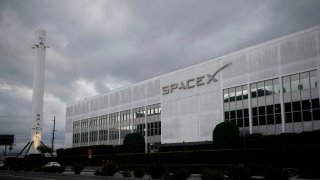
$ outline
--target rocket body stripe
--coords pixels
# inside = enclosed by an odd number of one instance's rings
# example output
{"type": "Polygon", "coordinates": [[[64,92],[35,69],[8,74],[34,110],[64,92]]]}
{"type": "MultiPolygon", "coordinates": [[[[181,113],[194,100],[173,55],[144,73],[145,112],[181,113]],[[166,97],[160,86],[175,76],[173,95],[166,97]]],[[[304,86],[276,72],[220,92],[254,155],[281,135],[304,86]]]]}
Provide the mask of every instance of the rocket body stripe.
{"type": "Polygon", "coordinates": [[[31,135],[31,141],[34,141],[34,145],[35,151],[40,144],[42,135],[43,115],[43,109],[44,89],[45,67],[45,57],[46,53],[45,38],[46,32],[43,30],[36,30],[35,35],[34,55],[34,76],[33,87],[32,106],[31,135]]]}

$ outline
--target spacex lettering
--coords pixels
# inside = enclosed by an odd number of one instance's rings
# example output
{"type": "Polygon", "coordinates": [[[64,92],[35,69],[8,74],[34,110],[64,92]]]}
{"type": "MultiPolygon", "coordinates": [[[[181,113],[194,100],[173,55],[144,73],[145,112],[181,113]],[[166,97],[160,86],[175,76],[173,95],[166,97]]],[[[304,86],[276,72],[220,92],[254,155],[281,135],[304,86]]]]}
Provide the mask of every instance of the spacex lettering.
{"type": "Polygon", "coordinates": [[[217,71],[212,74],[203,75],[195,78],[189,79],[185,81],[181,81],[180,83],[174,83],[167,86],[162,87],[162,95],[167,95],[165,94],[173,93],[173,91],[177,89],[181,89],[185,90],[187,89],[191,89],[197,86],[202,86],[208,84],[210,84],[213,80],[213,82],[217,82],[218,81],[215,77],[219,72],[231,64],[231,62],[227,64],[218,69],[217,71]]]}

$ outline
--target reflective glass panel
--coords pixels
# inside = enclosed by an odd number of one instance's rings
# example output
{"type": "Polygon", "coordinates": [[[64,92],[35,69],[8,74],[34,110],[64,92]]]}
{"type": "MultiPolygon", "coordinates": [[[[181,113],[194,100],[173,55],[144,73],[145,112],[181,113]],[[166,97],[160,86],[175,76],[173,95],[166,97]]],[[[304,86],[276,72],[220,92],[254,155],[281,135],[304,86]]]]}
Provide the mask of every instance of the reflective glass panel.
{"type": "Polygon", "coordinates": [[[272,80],[268,80],[266,81],[265,82],[265,91],[266,97],[268,95],[272,95],[273,93],[273,91],[272,80]]]}
{"type": "Polygon", "coordinates": [[[276,114],[275,116],[275,120],[276,124],[281,124],[282,123],[281,120],[281,115],[280,114],[276,114]]]}
{"type": "Polygon", "coordinates": [[[258,88],[257,86],[257,91],[258,97],[265,96],[265,93],[264,82],[260,82],[257,84],[258,88]]]}
{"type": "Polygon", "coordinates": [[[228,89],[225,89],[223,90],[224,94],[224,102],[229,102],[229,100],[228,89]]]}
{"type": "Polygon", "coordinates": [[[310,89],[310,83],[309,76],[309,72],[304,72],[306,73],[301,73],[300,76],[300,84],[301,86],[300,85],[301,90],[306,89],[310,89]]]}
{"type": "Polygon", "coordinates": [[[299,79],[299,74],[294,74],[296,75],[291,75],[291,90],[292,92],[297,91],[298,91],[300,86],[299,79]]]}
{"type": "Polygon", "coordinates": [[[316,70],[312,71],[310,73],[310,78],[311,88],[315,88],[318,87],[318,83],[317,72],[316,70]]]}
{"type": "Polygon", "coordinates": [[[243,99],[248,99],[248,94],[247,85],[243,85],[245,86],[242,86],[243,92],[243,99]]]}
{"type": "Polygon", "coordinates": [[[305,110],[309,110],[311,107],[311,100],[305,100],[303,101],[302,102],[302,109],[305,110]]]}
{"type": "Polygon", "coordinates": [[[301,112],[300,111],[298,112],[293,112],[293,118],[294,122],[300,122],[301,120],[301,112]]]}
{"type": "Polygon", "coordinates": [[[274,79],[273,80],[273,84],[274,92],[275,94],[279,94],[280,93],[280,89],[279,80],[278,78],[274,79]]]}
{"type": "Polygon", "coordinates": [[[257,94],[256,95],[257,91],[256,93],[257,89],[256,88],[256,83],[254,83],[250,85],[251,87],[251,98],[256,98],[257,94]]]}
{"type": "Polygon", "coordinates": [[[303,113],[303,121],[311,121],[312,120],[311,111],[305,111],[301,112],[303,113]]]}
{"type": "Polygon", "coordinates": [[[291,92],[290,83],[290,76],[287,76],[283,77],[283,92],[291,92]]]}
{"type": "Polygon", "coordinates": [[[236,87],[236,100],[239,101],[237,100],[242,100],[242,86],[238,86],[240,87],[236,87]]]}
{"type": "Polygon", "coordinates": [[[230,102],[235,101],[235,88],[230,88],[229,91],[229,100],[230,102]]]}

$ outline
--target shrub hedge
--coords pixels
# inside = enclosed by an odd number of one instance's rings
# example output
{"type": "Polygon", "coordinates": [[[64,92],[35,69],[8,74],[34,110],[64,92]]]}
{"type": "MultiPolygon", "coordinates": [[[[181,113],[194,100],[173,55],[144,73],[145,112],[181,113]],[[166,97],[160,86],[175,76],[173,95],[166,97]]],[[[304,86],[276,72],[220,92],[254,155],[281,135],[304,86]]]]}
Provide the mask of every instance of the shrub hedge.
{"type": "Polygon", "coordinates": [[[175,171],[179,168],[192,169],[190,173],[199,172],[206,168],[214,169],[219,168],[225,169],[227,167],[234,164],[245,164],[259,170],[260,166],[265,166],[307,168],[319,168],[320,156],[320,131],[313,132],[307,132],[296,134],[285,134],[266,136],[255,134],[246,136],[243,141],[247,145],[239,149],[200,150],[194,151],[166,152],[151,153],[121,154],[123,152],[120,146],[101,145],[97,146],[83,147],[64,149],[59,149],[57,152],[58,157],[38,158],[7,158],[6,165],[12,169],[14,168],[18,170],[22,168],[33,166],[33,168],[39,167],[50,161],[56,161],[65,166],[71,166],[75,163],[80,163],[87,167],[90,163],[91,166],[102,166],[104,160],[114,161],[118,166],[120,170],[133,170],[139,168],[145,169],[154,163],[159,163],[166,164],[167,168],[175,171]],[[88,149],[93,149],[92,159],[88,160],[88,149]]]}

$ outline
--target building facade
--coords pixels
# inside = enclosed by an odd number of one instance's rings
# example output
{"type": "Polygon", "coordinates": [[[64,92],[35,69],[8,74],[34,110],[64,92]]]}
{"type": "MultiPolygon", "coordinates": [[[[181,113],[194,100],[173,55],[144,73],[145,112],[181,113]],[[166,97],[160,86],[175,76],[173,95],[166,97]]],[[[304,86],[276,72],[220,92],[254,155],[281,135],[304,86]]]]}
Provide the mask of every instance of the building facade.
{"type": "Polygon", "coordinates": [[[116,145],[122,144],[124,137],[129,133],[136,132],[142,134],[146,139],[148,151],[154,149],[159,144],[212,141],[212,131],[216,125],[226,120],[236,123],[240,128],[241,135],[252,133],[270,134],[289,133],[295,133],[320,129],[319,87],[320,71],[320,25],[308,29],[213,59],[115,90],[79,101],[68,103],[66,107],[66,132],[65,139],[66,147],[74,147],[103,144],[116,145]]]}

